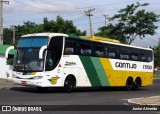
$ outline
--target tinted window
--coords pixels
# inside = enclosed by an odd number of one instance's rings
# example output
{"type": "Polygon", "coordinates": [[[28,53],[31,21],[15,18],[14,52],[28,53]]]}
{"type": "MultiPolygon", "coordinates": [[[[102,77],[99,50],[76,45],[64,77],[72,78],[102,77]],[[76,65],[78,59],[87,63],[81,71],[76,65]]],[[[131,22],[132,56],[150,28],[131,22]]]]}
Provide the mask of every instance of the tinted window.
{"type": "Polygon", "coordinates": [[[48,37],[24,37],[26,38],[22,38],[20,39],[17,47],[41,47],[48,44],[48,37]]]}
{"type": "Polygon", "coordinates": [[[146,57],[146,61],[149,62],[153,61],[152,60],[152,52],[151,51],[147,51],[146,57]]]}
{"type": "Polygon", "coordinates": [[[141,50],[140,53],[140,61],[141,61],[145,62],[146,60],[146,54],[144,50],[141,50]]]}
{"type": "Polygon", "coordinates": [[[92,46],[91,42],[89,43],[80,43],[80,54],[83,55],[92,55],[92,46]]]}
{"type": "Polygon", "coordinates": [[[104,57],[105,56],[104,49],[105,49],[104,46],[98,45],[98,43],[95,47],[95,56],[104,57]]]}
{"type": "Polygon", "coordinates": [[[117,56],[117,50],[116,46],[112,46],[111,45],[107,46],[108,48],[107,47],[108,51],[108,57],[111,58],[116,58],[117,56]]]}
{"type": "Polygon", "coordinates": [[[128,47],[120,47],[119,53],[120,59],[127,60],[131,59],[130,58],[130,51],[128,47]]]}
{"type": "Polygon", "coordinates": [[[65,43],[64,54],[68,55],[69,54],[76,54],[76,42],[72,41],[65,40],[67,41],[65,43]]]}
{"type": "Polygon", "coordinates": [[[131,59],[131,60],[136,61],[140,60],[139,59],[139,50],[137,49],[131,49],[130,55],[131,59]]]}

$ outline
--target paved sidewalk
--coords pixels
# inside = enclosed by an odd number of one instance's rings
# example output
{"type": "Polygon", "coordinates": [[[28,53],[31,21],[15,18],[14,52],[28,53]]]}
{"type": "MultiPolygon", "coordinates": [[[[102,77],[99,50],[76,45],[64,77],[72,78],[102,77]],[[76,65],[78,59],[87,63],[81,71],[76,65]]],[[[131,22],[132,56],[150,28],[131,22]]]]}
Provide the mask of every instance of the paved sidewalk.
{"type": "Polygon", "coordinates": [[[10,81],[4,79],[0,79],[0,89],[3,88],[8,88],[13,86],[13,83],[10,81]]]}
{"type": "Polygon", "coordinates": [[[20,85],[15,85],[12,83],[13,82],[5,79],[0,79],[0,89],[2,89],[14,87],[24,87],[20,85]]]}

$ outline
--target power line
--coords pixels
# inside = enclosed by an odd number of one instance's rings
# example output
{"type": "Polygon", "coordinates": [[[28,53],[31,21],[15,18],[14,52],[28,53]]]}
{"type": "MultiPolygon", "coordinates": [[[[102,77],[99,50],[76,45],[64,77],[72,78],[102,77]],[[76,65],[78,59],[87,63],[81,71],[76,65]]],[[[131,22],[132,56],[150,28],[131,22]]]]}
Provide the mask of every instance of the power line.
{"type": "MultiPolygon", "coordinates": [[[[58,13],[66,11],[66,10],[60,10],[56,11],[42,8],[28,4],[26,4],[26,3],[15,0],[13,1],[17,1],[15,2],[20,3],[26,6],[32,7],[40,10],[43,10],[51,12],[57,12],[58,13]]],[[[81,11],[73,11],[76,12],[83,12],[81,11]]],[[[67,11],[69,13],[70,12],[74,12],[72,11],[67,11]]]]}
{"type": "MultiPolygon", "coordinates": [[[[47,9],[40,8],[41,10],[46,10],[48,12],[36,13],[36,14],[42,14],[42,13],[53,13],[54,12],[54,13],[58,13],[59,12],[59,13],[64,13],[64,11],[63,10],[60,10],[60,11],[52,11],[52,10],[49,10],[49,11],[47,9]]],[[[19,2],[19,1],[15,0],[17,2],[27,6],[34,7],[34,8],[38,8],[32,5],[30,5],[23,2],[19,2]]],[[[123,3],[128,3],[128,2],[121,2],[122,3],[108,4],[108,5],[123,4],[123,3]]],[[[72,15],[73,13],[71,13],[68,11],[68,12],[65,12],[65,14],[64,15],[72,15]],[[68,14],[68,13],[70,13],[68,14]]],[[[39,2],[41,2],[41,3],[46,3],[46,1],[41,0],[39,2]]],[[[87,7],[78,7],[80,10],[81,8],[83,9],[87,7]]],[[[24,15],[25,17],[27,14],[19,15],[19,16],[23,16],[24,15]]],[[[97,5],[97,6],[107,6],[107,5],[97,5]]],[[[16,16],[15,14],[14,16],[7,16],[7,17],[13,17],[16,16]]],[[[52,2],[49,2],[47,4],[50,4],[51,5],[52,2]]],[[[82,20],[77,18],[77,21],[82,20]]],[[[81,13],[81,11],[77,11],[77,13],[79,12],[79,13],[81,13]]],[[[129,2],[133,2],[133,1],[129,1],[129,2]]],[[[113,11],[113,10],[109,10],[109,11],[113,11]]],[[[72,11],[72,12],[76,12],[76,11],[72,11]]],[[[7,23],[11,23],[11,22],[7,22],[7,23]]],[[[31,14],[30,15],[33,15],[33,13],[31,14]]],[[[36,0],[34,0],[35,2],[36,0]]],[[[55,5],[57,5],[56,3],[55,5]]],[[[75,19],[74,21],[76,21],[75,19]]],[[[65,6],[63,5],[63,6],[65,6]]],[[[33,1],[33,0],[32,0],[33,1]]],[[[37,0],[38,1],[38,0],[37,0]]],[[[55,3],[55,2],[54,2],[55,3]]],[[[52,4],[53,5],[53,4],[52,4]]],[[[68,7],[68,6],[67,6],[68,7]]],[[[77,6],[76,6],[77,7],[77,6]]],[[[39,8],[39,7],[38,7],[39,8]]],[[[104,11],[103,11],[104,12],[104,11]]],[[[98,12],[97,12],[98,13],[98,12]]],[[[29,14],[28,14],[29,15],[29,14]]],[[[34,14],[35,15],[35,14],[34,14]]],[[[33,20],[33,19],[32,19],[33,20]]],[[[38,20],[38,19],[37,20],[38,20]]]]}
{"type": "MultiPolygon", "coordinates": [[[[44,9],[44,8],[37,7],[29,4],[27,4],[23,2],[17,1],[17,0],[13,0],[16,1],[17,3],[20,3],[26,6],[33,7],[33,8],[40,9],[40,10],[50,11],[50,12],[62,12],[62,13],[67,10],[59,10],[59,11],[53,11],[53,10],[44,9]]],[[[94,7],[103,7],[103,6],[108,6],[108,5],[124,4],[124,3],[135,2],[135,1],[128,1],[128,2],[119,2],[119,3],[114,3],[114,4],[107,4],[107,5],[95,5],[94,7]]],[[[71,9],[72,11],[71,12],[73,12],[73,8],[75,9],[76,8],[76,10],[78,9],[82,9],[82,10],[87,8],[91,8],[87,6],[87,7],[82,7],[82,6],[73,6],[72,9],[71,9]]],[[[49,4],[49,5],[56,5],[56,6],[59,6],[57,4],[54,3],[54,4],[51,4],[52,2],[49,2],[45,4],[49,4]]],[[[68,5],[63,5],[63,7],[67,7],[67,8],[72,6],[68,6],[68,5]]],[[[83,12],[80,10],[79,11],[76,11],[76,12],[83,12]]],[[[34,0],[35,1],[35,0],[34,0]]],[[[43,3],[43,2],[42,2],[43,3]]],[[[62,6],[62,5],[61,5],[62,6]]],[[[75,11],[74,12],[75,12],[75,11]]]]}
{"type": "MultiPolygon", "coordinates": [[[[52,13],[55,12],[55,11],[49,10],[49,11],[47,10],[47,12],[43,12],[43,13],[52,13]]],[[[74,14],[69,12],[64,14],[64,15],[68,15],[68,13],[69,13],[69,15],[74,14]]],[[[62,9],[61,11],[56,11],[57,13],[60,12],[60,13],[63,13],[62,9]]],[[[121,5],[122,3],[128,3],[128,2],[121,2],[121,5]]],[[[36,14],[42,14],[42,13],[36,13],[36,14]]],[[[114,5],[114,4],[109,4],[109,5],[114,5]]],[[[113,11],[113,10],[108,10],[108,11],[113,11]]],[[[14,17],[14,16],[9,16],[9,17],[14,17]]],[[[27,14],[24,14],[25,17],[27,14]]],[[[120,4],[120,3],[116,3],[116,4],[120,4]]],[[[85,8],[85,7],[81,7],[81,8],[85,8]]],[[[81,11],[77,11],[81,13],[81,11]]],[[[33,15],[33,13],[29,15],[33,15]]],[[[18,3],[19,1],[16,0],[18,3]]],[[[45,2],[41,0],[42,2],[45,2]]],[[[48,2],[48,5],[50,2],[48,2]]],[[[23,16],[23,15],[20,15],[20,16],[23,16]]],[[[81,19],[78,19],[78,20],[81,20],[81,19]]],[[[129,2],[131,2],[130,0],[129,2]]],[[[21,4],[22,2],[20,2],[21,4]]],[[[25,3],[23,3],[25,5],[25,3]]],[[[32,7],[32,5],[30,5],[32,7]]],[[[100,7],[101,5],[99,5],[100,7]]],[[[107,5],[105,5],[106,7],[107,5]]],[[[35,6],[33,6],[35,8],[35,6]]],[[[96,10],[98,10],[97,8],[96,10]]],[[[36,1],[36,0],[33,0],[36,1]]],[[[99,13],[99,12],[96,12],[99,13]]],[[[37,1],[38,1],[38,0],[37,1]]],[[[133,1],[132,2],[133,2],[133,1]]],[[[52,3],[52,2],[51,2],[52,3]]],[[[28,5],[28,4],[27,5],[28,5]]],[[[68,7],[68,6],[67,7],[68,7]]],[[[42,9],[41,10],[42,10],[42,9]]],[[[45,10],[46,10],[46,9],[45,10]]],[[[115,10],[115,9],[114,9],[115,10]]],[[[75,11],[74,11],[75,12],[75,11]]],[[[103,11],[104,12],[104,11],[103,11]]],[[[34,14],[35,15],[35,14],[34,14]]],[[[10,23],[10,22],[9,23],[10,23]]]]}

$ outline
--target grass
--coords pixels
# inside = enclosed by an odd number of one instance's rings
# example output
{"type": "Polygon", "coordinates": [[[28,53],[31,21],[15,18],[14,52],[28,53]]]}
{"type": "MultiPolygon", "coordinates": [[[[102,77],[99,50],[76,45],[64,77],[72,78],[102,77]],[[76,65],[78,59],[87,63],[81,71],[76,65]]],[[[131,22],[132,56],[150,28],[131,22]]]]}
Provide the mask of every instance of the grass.
{"type": "Polygon", "coordinates": [[[154,73],[154,78],[159,78],[160,80],[160,73],[154,73]]]}

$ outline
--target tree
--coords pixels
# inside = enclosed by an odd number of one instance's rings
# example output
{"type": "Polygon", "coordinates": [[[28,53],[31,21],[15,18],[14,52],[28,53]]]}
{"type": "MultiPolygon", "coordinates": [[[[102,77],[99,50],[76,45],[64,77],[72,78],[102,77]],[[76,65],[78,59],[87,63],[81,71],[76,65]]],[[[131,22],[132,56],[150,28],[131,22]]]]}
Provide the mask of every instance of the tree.
{"type": "Polygon", "coordinates": [[[117,25],[118,26],[115,26],[110,23],[109,25],[102,27],[99,28],[100,32],[99,32],[96,34],[94,35],[98,36],[112,38],[118,40],[123,43],[126,43],[125,35],[123,34],[122,33],[121,28],[121,24],[117,25]]]}
{"type": "Polygon", "coordinates": [[[127,7],[119,11],[119,14],[116,14],[108,20],[112,21],[115,20],[119,23],[113,24],[111,24],[111,23],[105,27],[103,27],[99,28],[100,32],[97,33],[97,35],[106,36],[112,37],[112,38],[120,40],[121,42],[131,44],[135,39],[135,38],[139,37],[141,39],[145,38],[146,35],[154,35],[155,33],[155,29],[159,28],[157,27],[159,26],[155,26],[154,23],[160,21],[158,20],[159,16],[153,12],[146,12],[145,9],[142,9],[138,10],[138,8],[150,5],[147,3],[141,4],[138,2],[135,4],[127,5],[127,7]]]}
{"type": "Polygon", "coordinates": [[[11,29],[7,28],[4,28],[4,32],[3,36],[4,40],[3,38],[4,42],[3,40],[4,44],[8,44],[13,45],[13,35],[11,34],[13,34],[11,29]]]}
{"type": "Polygon", "coordinates": [[[158,46],[154,49],[154,58],[155,56],[154,61],[154,65],[155,67],[160,66],[160,45],[158,46]]]}
{"type": "Polygon", "coordinates": [[[58,16],[57,17],[56,21],[52,20],[49,21],[47,18],[44,18],[43,22],[44,24],[43,23],[44,31],[49,32],[61,33],[70,34],[82,35],[86,35],[86,31],[81,32],[75,25],[74,27],[73,21],[69,20],[64,20],[62,17],[58,16]]]}
{"type": "MultiPolygon", "coordinates": [[[[43,23],[41,24],[37,24],[34,22],[32,22],[28,21],[23,23],[23,25],[21,25],[15,26],[16,32],[16,44],[17,44],[18,41],[21,36],[27,34],[36,33],[49,32],[62,33],[71,34],[82,35],[86,35],[86,31],[82,31],[76,28],[78,27],[74,26],[73,22],[70,20],[65,20],[61,17],[59,16],[58,15],[56,20],[57,21],[53,20],[50,21],[46,18],[43,19],[43,23]]],[[[7,28],[5,28],[4,31],[4,44],[16,45],[14,44],[12,43],[13,39],[12,41],[12,34],[13,34],[11,29],[7,28]]]]}

